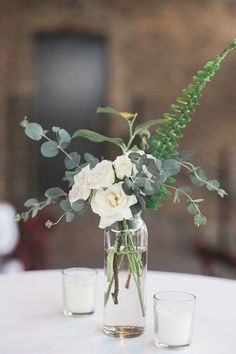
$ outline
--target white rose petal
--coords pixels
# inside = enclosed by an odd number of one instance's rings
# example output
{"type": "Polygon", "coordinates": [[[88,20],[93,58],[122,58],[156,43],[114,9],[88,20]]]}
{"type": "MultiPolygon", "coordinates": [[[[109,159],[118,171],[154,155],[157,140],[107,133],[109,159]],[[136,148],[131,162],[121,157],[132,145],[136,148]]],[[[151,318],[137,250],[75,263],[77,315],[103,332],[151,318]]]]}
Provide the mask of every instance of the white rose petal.
{"type": "Polygon", "coordinates": [[[112,162],[107,160],[103,160],[94,167],[91,171],[91,173],[89,179],[89,184],[91,189],[98,189],[110,187],[114,182],[115,180],[115,176],[112,164],[112,162]]]}
{"type": "Polygon", "coordinates": [[[105,190],[98,190],[94,192],[92,198],[91,203],[91,207],[94,213],[98,214],[101,217],[99,225],[100,228],[104,228],[111,225],[117,221],[121,221],[124,219],[129,219],[132,217],[132,213],[129,207],[137,203],[137,198],[133,195],[129,196],[124,193],[122,186],[123,182],[119,182],[114,184],[105,190]]]}
{"type": "Polygon", "coordinates": [[[78,174],[74,176],[74,184],[69,192],[69,200],[71,204],[80,199],[85,200],[89,198],[91,191],[91,189],[88,182],[91,171],[89,166],[87,166],[81,170],[78,174]]]}
{"type": "Polygon", "coordinates": [[[114,169],[115,167],[115,172],[118,179],[122,180],[125,176],[127,177],[131,177],[133,170],[133,164],[130,159],[127,155],[120,155],[122,156],[118,156],[113,163],[114,169]]]}

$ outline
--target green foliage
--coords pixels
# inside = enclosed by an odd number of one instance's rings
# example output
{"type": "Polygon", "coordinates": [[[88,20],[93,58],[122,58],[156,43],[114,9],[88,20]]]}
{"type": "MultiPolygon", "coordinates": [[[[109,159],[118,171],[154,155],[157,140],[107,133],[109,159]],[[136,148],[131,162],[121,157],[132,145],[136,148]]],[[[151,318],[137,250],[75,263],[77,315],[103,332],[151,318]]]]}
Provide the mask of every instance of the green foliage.
{"type": "Polygon", "coordinates": [[[181,130],[186,127],[187,123],[191,121],[191,114],[195,111],[194,107],[198,105],[201,97],[201,93],[207,84],[214,76],[220,67],[220,65],[228,53],[236,47],[236,39],[230,43],[230,44],[224,51],[213,60],[206,63],[193,77],[193,83],[188,85],[183,91],[181,97],[176,98],[177,104],[171,104],[172,113],[163,113],[164,119],[160,120],[163,128],[158,128],[155,133],[148,141],[149,151],[156,157],[162,160],[170,159],[178,154],[177,149],[178,147],[177,140],[181,138],[182,134],[181,130]]]}
{"type": "Polygon", "coordinates": [[[56,141],[46,141],[48,142],[44,142],[41,146],[41,154],[45,157],[49,158],[57,156],[59,152],[58,145],[56,141]]]}
{"type": "Polygon", "coordinates": [[[96,111],[96,113],[105,113],[117,115],[121,117],[123,117],[122,114],[122,113],[115,109],[111,107],[107,106],[108,107],[98,107],[96,111]]]}
{"type": "Polygon", "coordinates": [[[75,217],[75,214],[72,212],[67,212],[66,215],[66,222],[69,223],[73,221],[75,217]]]}
{"type": "MultiPolygon", "coordinates": [[[[70,187],[74,182],[74,176],[83,168],[88,165],[93,169],[100,160],[88,153],[83,154],[85,162],[80,165],[81,161],[80,155],[76,152],[65,152],[71,142],[72,138],[85,138],[94,142],[110,142],[120,147],[123,153],[129,153],[129,157],[135,166],[135,175],[125,178],[122,185],[124,192],[128,195],[136,195],[137,203],[131,206],[131,212],[135,215],[146,208],[157,210],[162,206],[162,201],[169,198],[174,191],[174,203],[179,202],[184,197],[186,201],[186,207],[189,213],[193,215],[195,226],[205,225],[207,221],[206,217],[201,213],[199,205],[204,199],[191,199],[191,187],[185,186],[176,188],[172,185],[176,183],[174,176],[180,172],[182,167],[186,169],[192,184],[197,187],[205,187],[210,191],[215,191],[223,198],[227,193],[220,186],[219,182],[215,179],[209,180],[204,170],[200,167],[196,167],[189,162],[195,154],[191,151],[178,151],[178,140],[183,136],[182,131],[191,120],[191,116],[199,102],[202,91],[218,70],[221,63],[229,52],[236,47],[235,39],[224,51],[213,60],[206,63],[193,78],[193,83],[188,85],[183,91],[181,96],[177,98],[175,103],[170,106],[172,113],[163,113],[163,119],[150,120],[135,126],[137,113],[120,112],[112,107],[99,107],[96,113],[107,113],[116,115],[126,120],[129,128],[129,138],[126,144],[121,138],[111,138],[87,129],[79,129],[72,136],[64,129],[55,126],[49,131],[44,130],[39,123],[29,122],[26,117],[21,123],[26,135],[31,139],[37,141],[45,139],[40,148],[42,155],[48,158],[55,157],[61,152],[66,156],[64,162],[66,170],[64,180],[68,181],[70,187]],[[162,125],[151,138],[148,129],[158,124],[162,125]],[[139,135],[140,145],[134,145],[134,139],[139,135]],[[55,135],[53,139],[49,138],[51,134],[55,135]],[[140,149],[149,153],[140,153],[140,149]]],[[[66,222],[73,222],[76,213],[83,213],[86,209],[88,202],[79,200],[71,204],[66,193],[60,188],[54,187],[48,189],[45,193],[46,199],[40,202],[34,198],[28,199],[24,204],[27,210],[15,216],[15,220],[27,221],[30,216],[35,217],[39,211],[51,204],[58,202],[63,212],[56,222],[49,220],[45,223],[48,228],[59,223],[64,218],[66,222]]]]}
{"type": "Polygon", "coordinates": [[[151,127],[155,125],[159,124],[159,120],[155,119],[154,120],[150,120],[140,124],[135,127],[134,132],[136,136],[136,134],[140,134],[142,133],[151,127]]]}
{"type": "Polygon", "coordinates": [[[35,123],[27,123],[25,127],[25,134],[30,138],[33,140],[37,141],[41,140],[41,139],[43,135],[43,130],[41,126],[39,124],[35,123]]]}
{"type": "Polygon", "coordinates": [[[49,188],[45,193],[45,197],[46,197],[51,200],[57,198],[62,197],[60,196],[65,196],[66,194],[61,188],[57,187],[51,187],[53,188],[49,188]]]}
{"type": "Polygon", "coordinates": [[[76,152],[72,152],[68,155],[70,156],[66,156],[64,161],[65,167],[69,170],[73,169],[79,166],[80,162],[81,159],[79,154],[76,152]]]}
{"type": "Polygon", "coordinates": [[[188,162],[184,161],[182,164],[189,172],[189,177],[193,185],[197,187],[205,187],[210,191],[215,191],[222,198],[228,194],[224,191],[224,189],[220,188],[220,184],[216,179],[208,180],[208,178],[206,172],[200,167],[196,167],[192,164],[188,162]]]}
{"type": "Polygon", "coordinates": [[[168,160],[163,161],[162,166],[163,171],[166,177],[168,177],[173,176],[177,174],[181,171],[181,167],[180,163],[176,160],[172,159],[168,159],[168,160]]]}
{"type": "Polygon", "coordinates": [[[196,204],[197,203],[194,203],[190,200],[189,199],[186,203],[186,207],[190,214],[194,215],[199,212],[197,211],[199,210],[196,204]]]}
{"type": "Polygon", "coordinates": [[[125,145],[123,140],[120,138],[111,138],[95,132],[90,130],[84,129],[79,129],[73,134],[72,138],[76,138],[81,137],[85,138],[91,141],[99,143],[100,142],[109,142],[114,144],[122,148],[125,145]]]}
{"type": "Polygon", "coordinates": [[[188,161],[192,159],[194,157],[195,153],[194,151],[190,150],[186,150],[184,151],[180,151],[176,157],[177,160],[180,161],[188,161]]]}
{"type": "Polygon", "coordinates": [[[65,200],[61,200],[60,205],[61,208],[66,212],[71,211],[71,205],[68,199],[63,199],[65,200]]]}
{"type": "Polygon", "coordinates": [[[83,200],[78,200],[73,203],[72,204],[72,208],[74,211],[81,212],[83,209],[85,205],[85,201],[83,200]]]}
{"type": "Polygon", "coordinates": [[[63,148],[63,149],[68,147],[71,141],[71,137],[69,133],[64,129],[59,129],[58,134],[58,140],[59,146],[63,148]]]}
{"type": "Polygon", "coordinates": [[[95,157],[91,154],[89,153],[85,153],[84,156],[84,160],[89,163],[91,169],[95,167],[99,162],[99,159],[95,157]]]}
{"type": "Polygon", "coordinates": [[[205,225],[207,223],[207,219],[204,215],[200,214],[196,214],[194,217],[194,223],[196,226],[205,225]]]}

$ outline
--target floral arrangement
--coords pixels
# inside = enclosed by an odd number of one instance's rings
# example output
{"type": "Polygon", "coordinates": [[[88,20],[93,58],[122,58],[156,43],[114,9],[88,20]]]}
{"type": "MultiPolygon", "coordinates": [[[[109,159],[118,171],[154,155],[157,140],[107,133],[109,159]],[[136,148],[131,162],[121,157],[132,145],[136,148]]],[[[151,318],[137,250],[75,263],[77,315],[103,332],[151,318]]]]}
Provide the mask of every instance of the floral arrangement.
{"type": "Polygon", "coordinates": [[[39,201],[34,198],[28,199],[24,204],[27,210],[20,214],[16,214],[16,219],[26,221],[30,216],[35,217],[39,211],[51,204],[58,202],[63,212],[57,221],[48,220],[45,225],[49,228],[65,218],[67,222],[72,222],[76,214],[83,214],[90,204],[93,212],[100,216],[99,228],[105,228],[116,222],[129,219],[138,214],[146,208],[157,210],[162,206],[162,201],[173,196],[174,203],[180,203],[180,197],[186,198],[186,207],[189,212],[194,215],[194,222],[197,226],[206,224],[207,219],[200,210],[200,203],[204,200],[200,198],[194,200],[191,196],[191,188],[187,186],[176,186],[175,176],[182,170],[186,171],[193,185],[199,187],[205,187],[210,191],[216,191],[222,198],[227,194],[220,186],[217,180],[208,178],[205,172],[201,167],[193,165],[190,161],[193,156],[193,151],[178,151],[178,145],[177,140],[183,136],[182,131],[191,120],[191,116],[199,102],[202,90],[215,74],[223,60],[230,51],[236,47],[235,39],[224,51],[213,60],[206,63],[193,77],[193,83],[188,85],[182,92],[182,96],[177,98],[176,103],[171,105],[171,113],[164,113],[162,118],[147,121],[141,124],[136,124],[137,113],[120,112],[110,107],[98,108],[96,113],[108,113],[119,116],[127,122],[130,137],[126,143],[120,138],[111,138],[86,129],[79,129],[71,136],[66,130],[58,127],[52,127],[51,131],[46,131],[38,123],[30,122],[25,118],[21,123],[27,136],[36,141],[46,140],[41,144],[41,152],[44,157],[49,158],[56,156],[61,152],[65,155],[65,174],[64,178],[69,184],[69,191],[67,192],[58,187],[49,188],[45,193],[45,200],[39,201]],[[102,142],[106,141],[116,145],[121,149],[121,153],[114,161],[104,160],[100,161],[89,153],[85,153],[82,160],[78,152],[67,152],[71,139],[85,138],[95,142],[102,142]],[[153,134],[150,133],[149,128],[159,125],[153,134]]]}
{"type": "Polygon", "coordinates": [[[142,211],[147,209],[157,210],[162,207],[163,200],[173,197],[174,203],[180,203],[180,199],[185,198],[187,211],[194,216],[194,224],[198,226],[206,224],[207,220],[206,216],[202,214],[200,207],[203,198],[193,199],[191,195],[192,189],[188,186],[176,186],[176,176],[181,170],[186,171],[192,184],[197,187],[204,187],[216,193],[223,198],[226,194],[216,179],[208,179],[206,172],[200,167],[190,162],[194,154],[190,151],[179,151],[178,140],[183,136],[182,131],[191,120],[191,116],[199,102],[202,90],[215,74],[219,68],[221,63],[228,53],[236,47],[236,41],[234,39],[224,51],[213,60],[206,63],[193,77],[193,82],[184,89],[181,96],[176,99],[176,103],[171,105],[171,113],[163,113],[163,118],[150,120],[136,125],[137,113],[120,112],[112,107],[101,107],[97,109],[97,113],[113,114],[125,120],[129,131],[129,137],[127,142],[120,138],[111,138],[87,129],[79,129],[71,136],[64,128],[54,127],[49,131],[43,129],[39,123],[29,122],[26,117],[21,123],[26,135],[33,140],[43,142],[40,149],[42,155],[47,158],[52,158],[62,152],[65,156],[65,172],[64,179],[69,185],[68,191],[55,187],[49,188],[45,193],[45,200],[39,201],[34,198],[28,199],[24,204],[27,210],[20,214],[16,214],[16,220],[27,220],[30,216],[35,217],[40,210],[57,202],[62,210],[62,214],[57,221],[48,220],[45,225],[49,228],[65,218],[66,222],[72,222],[77,214],[83,214],[89,206],[100,218],[99,227],[105,229],[105,276],[106,281],[104,297],[105,308],[104,315],[104,333],[124,338],[141,334],[144,330],[145,306],[145,282],[147,251],[147,228],[139,216],[142,211]],[[84,154],[83,158],[76,152],[71,152],[67,150],[72,139],[83,138],[99,143],[106,141],[116,145],[121,151],[114,161],[100,160],[88,153],[84,154]],[[158,126],[151,135],[150,130],[153,126],[158,126]],[[121,321],[119,314],[123,314],[126,319],[121,321]]]}

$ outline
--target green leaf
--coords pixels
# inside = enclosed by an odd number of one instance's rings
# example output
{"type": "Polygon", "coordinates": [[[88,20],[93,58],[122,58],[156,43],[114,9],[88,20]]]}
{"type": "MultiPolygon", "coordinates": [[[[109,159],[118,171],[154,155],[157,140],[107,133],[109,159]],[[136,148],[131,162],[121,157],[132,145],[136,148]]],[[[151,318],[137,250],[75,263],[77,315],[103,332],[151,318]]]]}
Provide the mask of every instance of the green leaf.
{"type": "Polygon", "coordinates": [[[195,153],[195,152],[191,150],[188,150],[184,151],[180,151],[176,157],[177,160],[182,161],[188,161],[192,159],[195,153]]]}
{"type": "Polygon", "coordinates": [[[181,167],[180,163],[176,160],[172,159],[168,159],[168,160],[163,161],[162,166],[163,171],[166,177],[173,176],[179,173],[181,169],[181,167]]]}
{"type": "Polygon", "coordinates": [[[217,190],[218,195],[222,198],[227,195],[227,192],[221,188],[217,190]]]}
{"type": "Polygon", "coordinates": [[[41,154],[45,157],[49,158],[54,157],[58,155],[59,151],[58,147],[57,142],[53,141],[49,141],[44,143],[41,145],[41,154]]]}
{"type": "Polygon", "coordinates": [[[173,202],[176,203],[176,202],[180,203],[179,195],[179,191],[177,190],[176,189],[174,196],[173,202]]]}
{"type": "Polygon", "coordinates": [[[71,204],[73,210],[78,211],[76,212],[81,212],[85,205],[85,201],[83,200],[79,200],[75,201],[75,202],[71,204]]]}
{"type": "Polygon", "coordinates": [[[24,128],[26,128],[26,127],[29,123],[28,119],[26,118],[28,117],[24,117],[24,119],[20,122],[20,126],[24,128]]]}
{"type": "Polygon", "coordinates": [[[45,193],[45,195],[48,199],[52,199],[57,198],[63,196],[67,195],[66,194],[61,188],[57,187],[51,187],[53,188],[49,188],[45,193]]]}
{"type": "Polygon", "coordinates": [[[22,217],[20,218],[24,221],[27,221],[29,217],[29,214],[26,212],[22,212],[20,216],[22,217]]]}
{"type": "Polygon", "coordinates": [[[96,111],[96,113],[105,113],[112,114],[120,116],[122,116],[121,112],[120,112],[117,110],[111,107],[107,106],[108,107],[98,107],[96,111]]]}
{"type": "Polygon", "coordinates": [[[75,167],[79,166],[80,160],[81,160],[80,156],[77,152],[73,152],[69,154],[70,158],[67,155],[64,161],[65,167],[70,170],[75,168],[75,167]]]}
{"type": "Polygon", "coordinates": [[[99,162],[99,159],[95,157],[91,154],[89,153],[85,153],[84,156],[85,161],[87,161],[89,163],[90,167],[90,168],[94,168],[99,162]]]}
{"type": "Polygon", "coordinates": [[[66,215],[66,222],[69,223],[73,221],[75,216],[76,215],[72,212],[67,212],[66,215]]]}
{"type": "Polygon", "coordinates": [[[176,179],[170,176],[166,179],[166,182],[169,184],[175,184],[176,183],[176,179]]]}
{"type": "Polygon", "coordinates": [[[130,207],[130,211],[131,210],[133,216],[137,215],[141,210],[142,212],[142,208],[140,204],[138,203],[135,204],[130,207]]]}
{"type": "Polygon", "coordinates": [[[140,195],[136,195],[136,197],[138,201],[138,202],[140,205],[142,210],[145,210],[146,208],[146,201],[144,197],[140,195]]]}
{"type": "Polygon", "coordinates": [[[60,129],[58,133],[58,138],[59,146],[63,148],[67,148],[71,141],[71,137],[69,133],[64,129],[60,129]]]}
{"type": "Polygon", "coordinates": [[[218,189],[219,189],[220,185],[220,184],[217,180],[213,179],[214,180],[211,180],[207,182],[207,186],[206,186],[209,191],[214,191],[218,189]]]}
{"type": "Polygon", "coordinates": [[[131,120],[135,120],[137,114],[132,113],[128,112],[120,112],[117,110],[111,107],[107,107],[109,106],[105,107],[98,107],[96,111],[96,113],[104,113],[113,114],[121,117],[128,121],[131,120]]]}
{"type": "Polygon", "coordinates": [[[18,212],[16,215],[15,213],[14,219],[17,223],[18,222],[21,220],[21,216],[18,212]]]}
{"type": "Polygon", "coordinates": [[[151,184],[147,178],[144,179],[143,187],[141,188],[144,194],[147,195],[152,195],[154,192],[151,184]]]}
{"type": "Polygon", "coordinates": [[[27,199],[29,200],[25,201],[24,206],[28,208],[29,208],[33,207],[39,203],[37,199],[33,198],[30,198],[32,199],[27,199]]]}
{"type": "Polygon", "coordinates": [[[184,195],[184,193],[189,194],[191,194],[192,191],[190,187],[186,186],[180,186],[182,187],[178,187],[178,190],[181,194],[181,191],[184,195]]]}
{"type": "Polygon", "coordinates": [[[155,125],[160,124],[159,120],[155,119],[154,120],[150,120],[140,124],[135,127],[134,131],[135,135],[138,134],[139,134],[146,130],[155,125]]]}
{"type": "Polygon", "coordinates": [[[187,123],[191,121],[191,115],[195,110],[195,106],[197,106],[202,95],[201,93],[206,86],[207,83],[214,77],[222,62],[231,50],[235,48],[235,39],[213,60],[205,64],[197,74],[193,76],[193,83],[187,86],[183,91],[183,95],[177,98],[177,103],[171,105],[170,107],[172,111],[171,113],[164,113],[164,118],[162,122],[164,129],[157,128],[156,132],[147,142],[151,154],[162,160],[166,160],[174,157],[178,154],[177,149],[178,145],[177,140],[183,136],[181,130],[187,126],[187,123]]]}
{"type": "Polygon", "coordinates": [[[37,123],[28,123],[25,128],[25,134],[30,138],[33,140],[37,141],[41,140],[43,134],[43,130],[41,126],[37,123]]]}
{"type": "Polygon", "coordinates": [[[52,129],[53,132],[56,133],[60,131],[60,128],[56,126],[53,126],[52,129]]]}
{"type": "Polygon", "coordinates": [[[133,184],[131,180],[129,178],[125,177],[125,179],[122,185],[122,188],[126,195],[132,195],[133,193],[133,184]]]}
{"type": "Polygon", "coordinates": [[[193,215],[199,212],[198,208],[197,207],[194,203],[189,200],[188,202],[187,200],[186,207],[190,214],[194,214],[193,215]]]}
{"type": "Polygon", "coordinates": [[[71,210],[71,205],[69,201],[67,200],[69,199],[65,199],[60,202],[60,206],[65,212],[66,210],[66,212],[71,210]]]}
{"type": "Polygon", "coordinates": [[[162,205],[160,201],[157,196],[150,196],[152,197],[148,197],[146,201],[146,207],[149,209],[157,210],[162,207],[162,205]]]}
{"type": "Polygon", "coordinates": [[[204,186],[207,182],[207,176],[205,172],[202,168],[196,167],[189,175],[189,177],[191,181],[196,187],[200,187],[204,186]]]}
{"type": "Polygon", "coordinates": [[[207,219],[204,215],[200,214],[196,214],[194,217],[194,223],[196,226],[205,225],[207,223],[207,219]]]}
{"type": "Polygon", "coordinates": [[[32,218],[33,218],[38,214],[39,208],[37,207],[33,207],[32,212],[31,216],[32,214],[32,218]]]}
{"type": "Polygon", "coordinates": [[[82,137],[94,142],[109,142],[119,146],[122,147],[124,146],[124,141],[120,138],[111,138],[100,134],[90,130],[84,129],[79,129],[73,134],[72,138],[82,137]]]}

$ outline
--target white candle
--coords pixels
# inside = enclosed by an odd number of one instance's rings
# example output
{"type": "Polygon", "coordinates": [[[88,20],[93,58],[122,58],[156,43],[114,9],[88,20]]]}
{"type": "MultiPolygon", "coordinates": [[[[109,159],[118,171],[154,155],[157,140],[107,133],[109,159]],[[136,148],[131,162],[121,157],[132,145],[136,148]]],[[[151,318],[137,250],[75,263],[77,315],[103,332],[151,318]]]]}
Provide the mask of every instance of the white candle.
{"type": "Polygon", "coordinates": [[[96,271],[92,270],[85,269],[79,268],[72,268],[67,270],[63,271],[63,282],[64,304],[64,313],[69,315],[82,314],[94,313],[95,296],[96,290],[96,279],[97,275],[96,271]]]}
{"type": "Polygon", "coordinates": [[[191,341],[192,331],[193,314],[195,302],[195,297],[190,294],[178,292],[161,292],[154,295],[154,307],[155,325],[156,345],[161,346],[171,346],[176,347],[189,345],[191,341]]]}
{"type": "Polygon", "coordinates": [[[164,344],[168,345],[177,346],[190,344],[189,343],[191,335],[192,321],[192,309],[184,306],[173,305],[171,306],[163,306],[163,308],[160,307],[158,310],[157,320],[158,334],[159,341],[164,344]]]}

